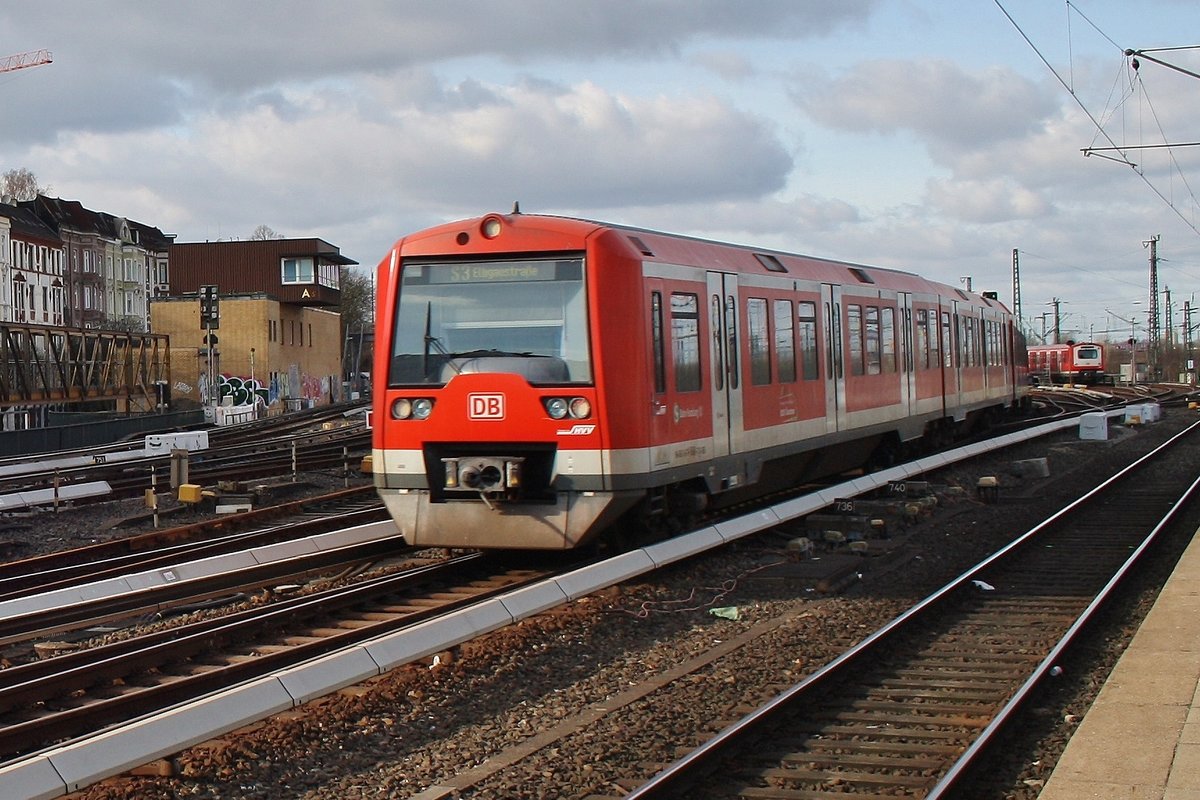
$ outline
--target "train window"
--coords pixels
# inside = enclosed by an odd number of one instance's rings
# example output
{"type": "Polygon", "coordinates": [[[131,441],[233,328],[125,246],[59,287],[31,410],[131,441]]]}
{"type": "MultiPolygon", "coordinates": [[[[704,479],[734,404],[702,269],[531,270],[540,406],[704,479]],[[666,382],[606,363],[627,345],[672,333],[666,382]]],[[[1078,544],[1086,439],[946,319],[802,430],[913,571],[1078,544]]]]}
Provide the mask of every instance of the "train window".
{"type": "Polygon", "coordinates": [[[895,329],[895,310],[891,307],[882,307],[881,312],[880,341],[881,367],[883,372],[889,373],[897,371],[895,329]]]}
{"type": "Polygon", "coordinates": [[[724,389],[724,376],[725,372],[723,364],[722,327],[721,323],[722,309],[720,296],[715,294],[711,296],[710,319],[710,326],[712,339],[713,371],[715,388],[718,392],[724,389]]]}
{"type": "Polygon", "coordinates": [[[866,375],[878,375],[881,371],[879,307],[869,306],[865,308],[865,320],[864,333],[866,375]]]}
{"type": "Polygon", "coordinates": [[[942,312],[941,317],[941,351],[943,355],[945,367],[954,367],[954,350],[952,346],[952,332],[950,316],[949,312],[942,312]]]}
{"type": "Polygon", "coordinates": [[[802,375],[804,380],[815,380],[819,378],[817,338],[816,304],[811,302],[798,302],[798,328],[801,355],[802,375]]]}
{"type": "Polygon", "coordinates": [[[916,314],[915,332],[916,336],[916,364],[919,369],[927,369],[930,365],[930,341],[928,333],[928,312],[923,309],[917,309],[916,314]]]}
{"type": "Polygon", "coordinates": [[[940,333],[937,332],[937,312],[932,310],[929,314],[929,361],[927,366],[931,369],[942,369],[942,341],[940,333]]]}
{"type": "Polygon", "coordinates": [[[701,388],[699,353],[699,326],[698,297],[693,294],[671,294],[671,327],[675,373],[676,390],[680,392],[697,391],[701,388]]]}
{"type": "Polygon", "coordinates": [[[732,295],[727,295],[725,302],[725,310],[726,314],[725,327],[728,342],[727,353],[729,380],[729,386],[732,391],[738,389],[739,383],[739,375],[736,306],[736,298],[732,295]]]}
{"type": "Polygon", "coordinates": [[[767,270],[775,272],[786,273],[787,269],[778,258],[772,255],[755,253],[755,257],[767,270]]]}
{"type": "Polygon", "coordinates": [[[653,257],[654,255],[653,251],[648,247],[642,239],[636,236],[629,236],[629,239],[643,256],[653,257]]]}
{"type": "Polygon", "coordinates": [[[847,309],[847,332],[849,351],[849,358],[850,374],[854,376],[863,375],[863,346],[862,323],[862,307],[856,304],[848,304],[847,309]]]}
{"type": "Polygon", "coordinates": [[[771,357],[767,313],[767,300],[760,298],[750,298],[747,302],[748,343],[750,358],[750,377],[753,385],[768,385],[771,381],[770,361],[771,357]]]}
{"type": "Polygon", "coordinates": [[[781,383],[790,383],[796,381],[796,362],[794,328],[793,305],[790,300],[775,300],[774,305],[774,339],[778,378],[781,383]]]}
{"type": "Polygon", "coordinates": [[[651,296],[651,321],[655,394],[665,393],[666,389],[665,360],[665,347],[663,321],[662,293],[654,290],[651,296]]]}

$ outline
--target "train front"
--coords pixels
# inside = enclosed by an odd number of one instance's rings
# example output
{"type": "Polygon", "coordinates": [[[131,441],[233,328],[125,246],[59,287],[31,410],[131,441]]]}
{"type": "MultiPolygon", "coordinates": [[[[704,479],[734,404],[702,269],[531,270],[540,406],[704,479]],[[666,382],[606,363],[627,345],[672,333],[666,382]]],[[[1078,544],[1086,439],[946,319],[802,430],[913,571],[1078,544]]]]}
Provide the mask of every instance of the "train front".
{"type": "Polygon", "coordinates": [[[377,489],[407,541],[413,545],[464,548],[570,549],[584,542],[628,505],[606,489],[590,335],[585,240],[593,225],[549,218],[494,215],[444,226],[403,238],[378,268],[375,371],[387,381],[377,381],[373,402],[373,470],[377,489]]]}

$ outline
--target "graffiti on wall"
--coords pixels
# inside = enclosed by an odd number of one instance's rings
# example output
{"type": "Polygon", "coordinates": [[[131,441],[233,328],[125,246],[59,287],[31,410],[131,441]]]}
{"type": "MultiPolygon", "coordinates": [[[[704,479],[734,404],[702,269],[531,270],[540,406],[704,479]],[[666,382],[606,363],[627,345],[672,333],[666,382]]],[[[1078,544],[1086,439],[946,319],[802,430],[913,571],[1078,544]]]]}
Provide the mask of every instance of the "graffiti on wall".
{"type": "Polygon", "coordinates": [[[251,378],[222,374],[218,376],[218,395],[220,401],[224,401],[226,397],[232,397],[233,405],[250,405],[255,403],[255,397],[261,398],[263,402],[269,404],[271,400],[271,392],[256,378],[251,378]]]}

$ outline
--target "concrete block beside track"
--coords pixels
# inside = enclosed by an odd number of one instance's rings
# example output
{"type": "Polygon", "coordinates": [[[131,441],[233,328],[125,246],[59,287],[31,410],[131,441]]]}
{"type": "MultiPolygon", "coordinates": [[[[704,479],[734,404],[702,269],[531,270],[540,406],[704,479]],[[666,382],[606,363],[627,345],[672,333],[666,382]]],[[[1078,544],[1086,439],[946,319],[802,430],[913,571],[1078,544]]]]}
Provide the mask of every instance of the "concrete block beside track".
{"type": "Polygon", "coordinates": [[[717,523],[714,527],[725,541],[729,541],[776,526],[781,520],[774,510],[767,508],[756,513],[740,516],[733,520],[717,523]]]}
{"type": "Polygon", "coordinates": [[[310,537],[319,550],[329,550],[373,540],[400,536],[400,532],[394,521],[385,520],[310,537]]]}
{"type": "Polygon", "coordinates": [[[509,592],[498,599],[515,620],[520,620],[533,615],[553,608],[567,601],[567,597],[557,583],[551,580],[546,580],[509,592]]]}
{"type": "Polygon", "coordinates": [[[258,563],[264,564],[319,552],[320,550],[310,537],[302,539],[280,542],[251,549],[250,553],[258,563]]]}
{"type": "Polygon", "coordinates": [[[704,551],[725,540],[714,526],[704,529],[670,539],[647,546],[644,550],[658,568],[704,551]]]}
{"type": "Polygon", "coordinates": [[[43,757],[32,760],[19,762],[9,767],[0,767],[0,790],[4,797],[17,798],[24,800],[50,800],[66,793],[67,789],[65,782],[52,765],[48,758],[43,757]]]}
{"type": "Polygon", "coordinates": [[[644,550],[635,550],[596,564],[578,569],[558,577],[556,581],[568,599],[576,599],[592,593],[598,590],[654,569],[654,562],[644,550]]]}
{"type": "Polygon", "coordinates": [[[274,674],[293,699],[296,706],[380,674],[380,667],[362,646],[334,653],[274,674]]]}
{"type": "Polygon", "coordinates": [[[93,783],[124,772],[154,759],[175,753],[213,737],[294,707],[293,698],[275,677],[267,677],[217,694],[129,725],[49,751],[45,756],[64,781],[68,791],[76,791],[93,783]]]}
{"type": "Polygon", "coordinates": [[[197,560],[183,563],[173,568],[180,580],[188,580],[222,574],[251,567],[258,566],[258,562],[249,551],[241,551],[197,560]]]}
{"type": "Polygon", "coordinates": [[[498,598],[476,606],[467,608],[444,617],[429,621],[365,643],[363,647],[383,672],[436,653],[511,623],[513,618],[498,598]]]}

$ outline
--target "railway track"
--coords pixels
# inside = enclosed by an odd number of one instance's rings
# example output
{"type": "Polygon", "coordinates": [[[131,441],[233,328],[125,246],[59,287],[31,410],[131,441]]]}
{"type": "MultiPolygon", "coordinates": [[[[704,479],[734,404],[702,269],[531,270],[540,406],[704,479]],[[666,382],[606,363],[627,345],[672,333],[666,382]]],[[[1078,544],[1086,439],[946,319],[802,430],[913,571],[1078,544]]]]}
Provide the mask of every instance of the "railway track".
{"type": "Polygon", "coordinates": [[[303,662],[364,640],[390,633],[520,586],[545,576],[537,570],[513,569],[493,557],[474,554],[433,564],[422,564],[403,571],[276,602],[216,619],[208,619],[0,671],[0,757],[10,757],[48,746],[64,738],[81,735],[303,662]]]}
{"type": "Polygon", "coordinates": [[[1184,469],[1162,457],[1170,449],[1195,442],[1199,422],[910,610],[839,658],[738,721],[628,795],[640,799],[678,796],[805,800],[849,796],[934,798],[949,796],[957,780],[989,756],[989,747],[1087,624],[1087,620],[1197,490],[1196,469],[1184,469]]]}
{"type": "Polygon", "coordinates": [[[372,486],[365,486],[166,529],[102,542],[24,559],[0,563],[0,602],[27,595],[31,590],[45,592],[184,561],[224,554],[354,525],[387,519],[387,514],[372,486]]]}
{"type": "MultiPolygon", "coordinates": [[[[124,678],[118,678],[117,681],[121,682],[125,682],[128,680],[124,678]]],[[[681,667],[683,666],[682,664],[681,667]]],[[[55,660],[57,660],[56,658],[55,660]]],[[[153,671],[153,668],[152,669],[153,671]]]]}

